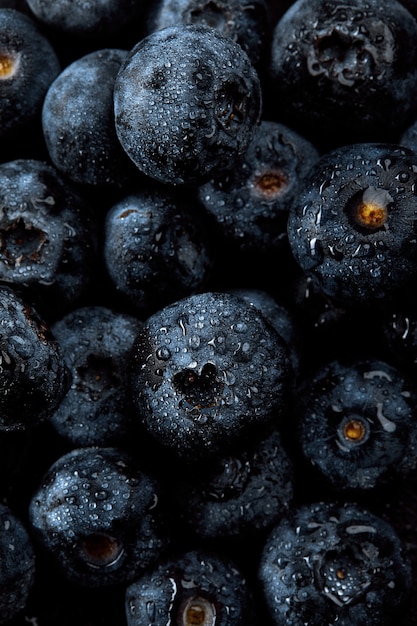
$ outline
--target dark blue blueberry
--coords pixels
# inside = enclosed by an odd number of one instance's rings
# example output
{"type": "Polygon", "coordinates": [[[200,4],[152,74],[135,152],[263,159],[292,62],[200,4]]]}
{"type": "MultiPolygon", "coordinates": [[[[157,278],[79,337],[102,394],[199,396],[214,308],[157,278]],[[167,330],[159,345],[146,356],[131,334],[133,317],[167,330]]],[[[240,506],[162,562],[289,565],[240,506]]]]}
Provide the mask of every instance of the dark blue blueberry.
{"type": "Polygon", "coordinates": [[[136,171],[133,165],[120,145],[116,133],[114,120],[113,91],[114,80],[128,51],[117,49],[99,49],[78,58],[62,70],[49,87],[45,97],[42,109],[42,125],[44,137],[49,156],[56,168],[71,181],[82,185],[106,187],[119,187],[126,184],[136,171]]]}
{"type": "Polygon", "coordinates": [[[396,144],[364,143],[342,146],[324,154],[306,177],[296,201],[290,209],[288,220],[288,238],[294,257],[301,268],[325,294],[343,306],[374,303],[395,295],[401,289],[406,287],[417,276],[417,217],[415,211],[415,187],[417,180],[417,155],[408,148],[396,144]]]}
{"type": "Polygon", "coordinates": [[[257,288],[238,288],[230,289],[232,293],[242,298],[247,302],[258,308],[286,342],[289,350],[294,374],[298,375],[300,369],[303,356],[303,339],[301,333],[301,326],[294,313],[286,303],[280,302],[272,294],[265,290],[257,288]]]}
{"type": "Polygon", "coordinates": [[[3,624],[20,615],[27,605],[35,581],[36,561],[34,545],[26,527],[21,518],[16,515],[7,505],[0,503],[0,623],[3,624]]]}
{"type": "Polygon", "coordinates": [[[157,311],[145,321],[132,350],[130,374],[132,401],[145,428],[157,441],[190,464],[206,457],[229,453],[249,438],[253,441],[262,436],[265,428],[282,420],[288,409],[293,389],[293,375],[288,348],[284,340],[260,312],[241,298],[229,293],[205,292],[183,298],[157,311]]]}
{"type": "Polygon", "coordinates": [[[174,509],[185,534],[190,533],[199,539],[220,541],[239,540],[247,541],[256,538],[269,529],[287,512],[292,504],[294,495],[292,461],[284,446],[280,432],[275,429],[270,435],[254,446],[249,446],[238,455],[216,458],[210,463],[205,463],[191,475],[188,471],[176,478],[170,489],[174,509]]]}
{"type": "Polygon", "coordinates": [[[126,588],[125,602],[127,626],[142,626],[149,624],[153,626],[163,626],[170,624],[212,626],[248,626],[253,624],[254,608],[251,589],[243,573],[231,558],[227,556],[202,549],[185,551],[163,560],[126,588]]]}
{"type": "Polygon", "coordinates": [[[274,118],[287,124],[319,145],[329,147],[363,141],[393,141],[402,128],[416,112],[417,100],[417,22],[407,9],[397,0],[371,0],[364,4],[363,0],[349,0],[341,4],[338,0],[297,0],[278,21],[274,29],[271,45],[269,79],[266,83],[267,90],[266,109],[274,118]]]}
{"type": "Polygon", "coordinates": [[[69,379],[61,348],[53,336],[48,325],[40,317],[37,311],[27,303],[9,286],[0,285],[0,431],[23,431],[30,430],[51,416],[68,389],[69,379]]]}
{"type": "Polygon", "coordinates": [[[304,379],[300,384],[295,395],[293,410],[297,423],[299,443],[305,457],[318,472],[319,476],[336,489],[368,490],[387,485],[411,473],[417,466],[417,431],[415,427],[417,416],[417,389],[414,382],[393,365],[373,358],[354,360],[335,360],[323,365],[304,379]]]}
{"type": "Polygon", "coordinates": [[[224,35],[228,36],[241,45],[250,58],[255,67],[264,59],[267,49],[269,29],[269,14],[266,0],[157,0],[150,4],[147,22],[147,31],[150,32],[181,23],[188,24],[204,24],[217,29],[224,35]]]}
{"type": "Polygon", "coordinates": [[[60,175],[54,167],[46,162],[30,159],[19,159],[0,164],[0,280],[11,284],[21,290],[27,300],[32,302],[42,315],[48,319],[59,316],[77,301],[85,291],[91,279],[97,251],[97,238],[92,211],[86,199],[60,175]]]}
{"type": "Polygon", "coordinates": [[[33,19],[19,10],[0,7],[0,140],[14,138],[17,133],[38,121],[46,92],[52,82],[61,70],[61,65],[54,48],[33,19]]]}
{"type": "Polygon", "coordinates": [[[116,78],[114,89],[116,131],[122,146],[141,172],[161,182],[173,185],[198,184],[231,168],[246,149],[260,118],[262,101],[260,80],[249,58],[241,46],[217,30],[203,24],[180,24],[156,31],[141,40],[131,49],[116,78]]]}
{"type": "Polygon", "coordinates": [[[103,42],[108,42],[115,36],[126,31],[131,22],[138,22],[143,13],[146,2],[142,0],[90,0],[75,1],[70,0],[26,0],[31,11],[38,21],[52,31],[62,35],[70,35],[71,41],[76,43],[79,38],[89,40],[98,45],[103,42]]]}
{"type": "Polygon", "coordinates": [[[411,572],[403,543],[389,522],[368,510],[352,503],[328,502],[319,502],[300,505],[288,513],[274,528],[265,542],[261,556],[258,577],[273,624],[277,626],[324,626],[372,626],[393,625],[402,616],[409,601],[411,588],[411,572]]]}
{"type": "Polygon", "coordinates": [[[104,232],[104,263],[113,286],[121,297],[143,315],[147,315],[172,301],[203,289],[211,275],[215,259],[215,249],[211,239],[212,225],[207,219],[198,201],[170,189],[151,184],[147,184],[117,200],[106,213],[104,232]]]}
{"type": "Polygon", "coordinates": [[[117,312],[103,306],[90,305],[72,310],[51,326],[51,331],[61,347],[64,360],[71,375],[71,386],[50,419],[51,423],[58,433],[71,443],[72,447],[98,445],[102,446],[118,444],[127,440],[133,431],[133,410],[128,397],[128,357],[137,334],[142,326],[142,322],[136,318],[123,312],[117,312]]]}
{"type": "Polygon", "coordinates": [[[220,234],[225,240],[225,245],[235,247],[238,251],[262,252],[279,250],[287,245],[287,220],[289,208],[296,200],[302,180],[319,158],[319,154],[314,146],[297,133],[277,122],[264,120],[254,130],[254,135],[245,153],[237,164],[230,170],[199,187],[198,195],[203,205],[218,225],[220,234]]]}
{"type": "Polygon", "coordinates": [[[57,459],[45,474],[29,503],[29,519],[31,531],[41,552],[68,581],[86,587],[100,587],[131,582],[157,561],[169,543],[162,512],[160,484],[155,478],[142,470],[138,461],[123,450],[113,447],[94,447],[74,448],[57,459]]]}

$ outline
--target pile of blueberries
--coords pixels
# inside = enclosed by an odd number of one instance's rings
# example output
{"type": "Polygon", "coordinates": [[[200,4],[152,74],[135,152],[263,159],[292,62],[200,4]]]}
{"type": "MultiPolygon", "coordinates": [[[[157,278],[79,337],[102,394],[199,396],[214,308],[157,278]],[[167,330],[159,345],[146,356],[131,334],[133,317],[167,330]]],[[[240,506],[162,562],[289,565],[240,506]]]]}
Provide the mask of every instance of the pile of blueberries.
{"type": "Polygon", "coordinates": [[[7,626],[388,626],[416,626],[417,618],[417,0],[0,0],[0,624],[7,626]]]}

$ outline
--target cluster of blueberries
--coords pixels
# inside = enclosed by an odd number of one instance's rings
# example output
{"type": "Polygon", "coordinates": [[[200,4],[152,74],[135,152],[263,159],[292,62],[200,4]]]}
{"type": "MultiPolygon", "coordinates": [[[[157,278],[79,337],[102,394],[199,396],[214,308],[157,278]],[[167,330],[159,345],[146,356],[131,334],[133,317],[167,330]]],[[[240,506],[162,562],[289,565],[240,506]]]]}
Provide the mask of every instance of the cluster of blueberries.
{"type": "Polygon", "coordinates": [[[15,626],[305,626],[413,626],[417,625],[417,307],[414,294],[417,281],[417,0],[94,0],[0,0],[0,624],[15,626]]]}

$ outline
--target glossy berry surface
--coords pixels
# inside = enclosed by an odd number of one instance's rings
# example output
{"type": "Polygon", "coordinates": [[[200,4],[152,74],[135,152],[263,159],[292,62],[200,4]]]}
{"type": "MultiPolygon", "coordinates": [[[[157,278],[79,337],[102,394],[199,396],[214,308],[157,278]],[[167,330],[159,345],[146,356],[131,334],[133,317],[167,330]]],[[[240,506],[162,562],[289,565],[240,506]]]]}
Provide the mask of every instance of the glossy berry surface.
{"type": "Polygon", "coordinates": [[[184,25],[180,24],[155,31],[140,41],[130,51],[117,76],[114,89],[114,98],[116,130],[122,146],[141,172],[163,183],[173,185],[196,184],[230,168],[247,147],[261,114],[261,90],[259,78],[248,56],[240,46],[217,30],[201,24],[184,25]]]}
{"type": "Polygon", "coordinates": [[[367,304],[391,296],[415,279],[417,264],[417,248],[415,234],[415,193],[417,155],[407,147],[395,144],[365,143],[341,146],[323,155],[305,179],[301,190],[289,213],[288,222],[288,238],[294,256],[302,269],[324,293],[340,304],[348,306],[356,303],[367,304]]]}
{"type": "Polygon", "coordinates": [[[252,623],[251,593],[243,574],[230,558],[202,550],[196,550],[173,556],[161,561],[156,568],[151,569],[127,588],[125,601],[127,621],[128,626],[140,626],[150,621],[157,626],[162,626],[170,621],[188,626],[198,623],[205,626],[214,623],[220,626],[245,626],[252,623]]]}
{"type": "Polygon", "coordinates": [[[370,358],[331,362],[324,365],[301,382],[294,403],[294,414],[297,421],[299,442],[305,457],[324,475],[325,479],[337,489],[371,489],[388,483],[394,479],[412,472],[417,466],[417,434],[415,430],[417,389],[412,379],[404,378],[401,369],[380,360],[370,358]]]}
{"type": "Polygon", "coordinates": [[[162,528],[158,499],[160,488],[156,480],[141,470],[140,465],[124,451],[118,448],[93,446],[81,448],[73,448],[54,462],[45,475],[29,504],[29,518],[30,528],[36,541],[55,563],[62,575],[68,580],[82,586],[97,587],[130,582],[157,560],[168,544],[162,528]]]}
{"type": "Polygon", "coordinates": [[[139,333],[131,354],[130,379],[132,399],[138,416],[148,432],[176,455],[192,463],[200,458],[231,450],[252,434],[256,437],[262,427],[282,419],[288,409],[292,387],[292,372],[289,352],[284,340],[256,309],[232,294],[204,292],[174,302],[150,316],[139,333]]]}
{"type": "Polygon", "coordinates": [[[265,543],[259,569],[259,577],[265,599],[268,605],[273,624],[280,625],[284,623],[290,626],[334,624],[365,626],[381,624],[391,624],[396,617],[400,616],[409,598],[410,586],[409,564],[404,556],[402,547],[394,530],[386,521],[371,512],[352,503],[342,505],[332,502],[319,502],[297,507],[284,518],[271,532],[265,543]]]}

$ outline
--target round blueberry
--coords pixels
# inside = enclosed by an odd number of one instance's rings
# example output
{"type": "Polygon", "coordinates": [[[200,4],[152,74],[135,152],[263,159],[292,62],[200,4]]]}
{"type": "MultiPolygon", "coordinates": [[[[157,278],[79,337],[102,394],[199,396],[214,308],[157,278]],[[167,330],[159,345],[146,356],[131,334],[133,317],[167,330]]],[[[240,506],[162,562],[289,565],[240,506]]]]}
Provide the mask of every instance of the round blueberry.
{"type": "Polygon", "coordinates": [[[249,143],[261,113],[261,88],[259,78],[249,58],[240,45],[217,30],[204,24],[179,24],[153,32],[138,42],[129,53],[122,66],[115,81],[114,96],[116,131],[122,146],[141,172],[161,182],[173,185],[197,184],[232,167],[249,143]]]}
{"type": "Polygon", "coordinates": [[[262,590],[273,624],[292,626],[321,626],[325,625],[362,626],[392,625],[402,615],[410,599],[411,583],[411,573],[404,546],[393,527],[381,517],[353,503],[319,502],[300,505],[288,513],[273,529],[266,540],[262,551],[258,574],[262,590]]]}
{"type": "Polygon", "coordinates": [[[133,403],[146,430],[163,445],[188,462],[230,451],[249,437],[261,437],[265,428],[274,421],[280,423],[288,408],[293,386],[292,370],[288,347],[284,340],[257,309],[233,294],[217,292],[203,292],[176,301],[157,311],[146,320],[134,344],[131,356],[130,385],[133,403]]]}
{"type": "Polygon", "coordinates": [[[373,303],[392,296],[417,276],[417,253],[415,199],[415,185],[417,181],[417,155],[407,147],[394,144],[364,143],[341,146],[323,155],[306,176],[296,201],[291,206],[287,222],[289,243],[295,259],[301,268],[328,296],[344,306],[373,303]]]}

